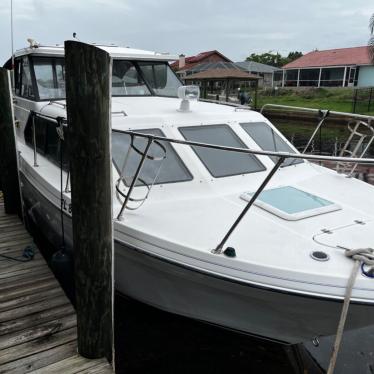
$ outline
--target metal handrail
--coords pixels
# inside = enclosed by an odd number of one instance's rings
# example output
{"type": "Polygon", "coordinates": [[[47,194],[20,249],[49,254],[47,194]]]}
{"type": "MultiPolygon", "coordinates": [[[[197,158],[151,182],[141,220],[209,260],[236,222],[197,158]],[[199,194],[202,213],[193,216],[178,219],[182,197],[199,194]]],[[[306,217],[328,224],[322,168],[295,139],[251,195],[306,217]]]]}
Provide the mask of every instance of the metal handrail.
{"type": "Polygon", "coordinates": [[[314,155],[294,153],[257,150],[245,148],[231,147],[199,142],[170,138],[151,134],[139,133],[135,131],[112,129],[112,131],[146,138],[153,138],[154,140],[165,141],[171,143],[202,147],[240,153],[259,155],[280,157],[296,159],[304,159],[312,161],[323,161],[342,162],[364,164],[374,164],[374,158],[363,158],[361,159],[349,157],[323,156],[319,155],[314,155]]]}
{"type": "Polygon", "coordinates": [[[310,145],[313,141],[318,132],[324,123],[330,112],[328,110],[324,110],[319,112],[321,114],[321,118],[314,131],[307,143],[305,147],[301,153],[305,154],[310,145]]]}
{"type": "MultiPolygon", "coordinates": [[[[289,109],[294,111],[297,110],[306,112],[317,113],[321,111],[320,109],[309,108],[305,107],[300,107],[277,104],[273,104],[269,103],[263,105],[259,113],[263,113],[264,109],[269,107],[278,108],[289,109]]],[[[360,114],[343,112],[333,111],[329,111],[330,116],[331,115],[335,115],[354,118],[356,119],[371,120],[369,119],[374,120],[374,116],[364,115],[360,114]]]]}
{"type": "MultiPolygon", "coordinates": [[[[294,159],[297,158],[315,161],[327,161],[340,162],[344,161],[348,163],[363,164],[374,164],[374,159],[370,158],[363,159],[339,157],[312,155],[282,152],[277,152],[254,150],[244,148],[230,147],[192,141],[169,138],[150,134],[138,133],[133,131],[112,129],[113,131],[130,135],[131,136],[137,136],[149,139],[148,143],[133,180],[127,195],[127,200],[130,196],[131,192],[134,187],[147,153],[149,149],[150,143],[156,140],[161,141],[166,141],[171,143],[202,147],[240,153],[270,156],[275,156],[279,158],[275,165],[267,175],[264,180],[229,229],[223,238],[215,248],[210,251],[214,254],[221,254],[223,251],[223,247],[237,226],[255,202],[257,198],[264,189],[273,176],[280,167],[284,160],[290,158],[294,159]]],[[[122,215],[125,209],[127,202],[126,200],[122,206],[117,219],[122,220],[122,215]]]]}
{"type": "MultiPolygon", "coordinates": [[[[321,161],[342,162],[358,164],[374,164],[374,158],[360,158],[312,155],[296,153],[266,151],[243,148],[222,146],[213,144],[184,140],[165,137],[152,134],[146,134],[128,130],[123,130],[113,129],[111,131],[130,135],[132,137],[142,137],[148,140],[145,151],[142,152],[142,156],[124,201],[116,219],[121,220],[124,211],[140,174],[143,165],[147,157],[147,154],[153,142],[158,141],[165,141],[170,143],[201,147],[239,153],[267,156],[278,157],[278,161],[266,176],[264,180],[244,208],[218,245],[211,252],[215,254],[222,254],[224,246],[232,233],[254,203],[257,198],[263,190],[284,161],[289,158],[296,159],[303,159],[313,161],[321,161]]],[[[62,121],[66,124],[66,119],[57,118],[37,113],[34,114],[54,122],[62,121]]]]}

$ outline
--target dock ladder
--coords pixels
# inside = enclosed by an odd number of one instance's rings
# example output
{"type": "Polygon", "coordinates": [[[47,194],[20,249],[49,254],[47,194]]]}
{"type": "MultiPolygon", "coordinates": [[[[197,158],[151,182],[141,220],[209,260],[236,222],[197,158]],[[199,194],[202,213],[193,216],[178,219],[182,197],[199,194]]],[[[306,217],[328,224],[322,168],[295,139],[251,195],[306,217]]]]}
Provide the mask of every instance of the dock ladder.
{"type": "MultiPolygon", "coordinates": [[[[348,127],[350,134],[338,157],[342,157],[363,158],[370,146],[374,140],[374,128],[371,123],[371,121],[365,122],[361,120],[352,120],[348,123],[348,127]]],[[[347,175],[347,177],[351,177],[353,174],[358,164],[356,163],[352,165],[345,162],[338,162],[336,166],[336,171],[347,175]]]]}

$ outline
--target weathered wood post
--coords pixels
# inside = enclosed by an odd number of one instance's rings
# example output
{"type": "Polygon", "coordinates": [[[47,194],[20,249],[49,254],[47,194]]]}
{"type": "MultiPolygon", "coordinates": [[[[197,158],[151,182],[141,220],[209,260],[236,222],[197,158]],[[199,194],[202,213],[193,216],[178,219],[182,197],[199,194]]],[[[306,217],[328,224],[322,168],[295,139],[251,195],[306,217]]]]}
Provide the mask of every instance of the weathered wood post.
{"type": "Polygon", "coordinates": [[[112,173],[111,148],[111,59],[108,53],[94,46],[75,41],[65,41],[67,112],[71,178],[72,211],[77,322],[78,332],[78,353],[88,358],[97,358],[105,356],[110,360],[113,337],[113,234],[112,211],[112,173]]]}
{"type": "Polygon", "coordinates": [[[19,185],[18,174],[17,156],[15,138],[15,132],[13,120],[13,114],[10,73],[8,69],[0,68],[0,174],[1,186],[4,197],[5,213],[12,214],[16,213],[21,214],[21,205],[19,185]]]}

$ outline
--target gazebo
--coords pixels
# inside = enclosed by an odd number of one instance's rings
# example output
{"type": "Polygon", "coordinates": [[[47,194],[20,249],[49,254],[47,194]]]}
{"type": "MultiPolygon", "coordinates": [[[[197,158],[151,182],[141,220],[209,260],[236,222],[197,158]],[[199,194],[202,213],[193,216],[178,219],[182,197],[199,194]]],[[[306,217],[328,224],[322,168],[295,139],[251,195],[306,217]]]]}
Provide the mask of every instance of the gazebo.
{"type": "Polygon", "coordinates": [[[234,92],[235,89],[249,83],[250,85],[255,87],[256,93],[258,84],[259,77],[253,74],[248,73],[240,69],[211,69],[203,71],[184,77],[185,83],[198,84],[202,89],[202,96],[206,99],[209,88],[210,93],[214,94],[223,90],[226,102],[228,102],[230,92],[234,92]]]}

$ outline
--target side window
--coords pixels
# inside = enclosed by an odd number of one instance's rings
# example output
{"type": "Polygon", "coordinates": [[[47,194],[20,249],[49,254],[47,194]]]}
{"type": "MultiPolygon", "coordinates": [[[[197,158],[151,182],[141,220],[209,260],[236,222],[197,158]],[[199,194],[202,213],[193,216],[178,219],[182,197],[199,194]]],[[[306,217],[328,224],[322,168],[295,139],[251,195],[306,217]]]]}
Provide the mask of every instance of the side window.
{"type": "MultiPolygon", "coordinates": [[[[271,127],[264,122],[254,122],[252,123],[241,123],[241,126],[248,134],[259,146],[262,150],[269,151],[280,152],[295,153],[294,149],[287,144],[271,127]]],[[[301,159],[289,159],[291,158],[285,160],[282,166],[287,166],[300,163],[304,161],[301,159]]],[[[273,156],[274,157],[270,157],[275,163],[278,158],[273,156]]]]}
{"type": "MultiPolygon", "coordinates": [[[[56,128],[56,124],[40,117],[35,117],[35,128],[36,148],[38,153],[41,154],[58,166],[60,166],[61,150],[60,143],[56,128]]],[[[24,133],[26,144],[33,148],[33,133],[32,118],[30,115],[24,133]]],[[[65,126],[64,128],[63,159],[63,169],[68,170],[69,161],[68,156],[68,145],[67,130],[65,126]]]]}
{"type": "MultiPolygon", "coordinates": [[[[214,149],[196,146],[192,146],[192,148],[211,174],[213,176],[217,178],[249,173],[263,171],[265,168],[258,158],[251,154],[236,153],[218,149],[214,149]]],[[[224,125],[208,125],[200,126],[180,127],[179,130],[187,141],[191,141],[212,144],[229,147],[247,148],[243,142],[229,126],[224,125]]]]}
{"type": "MultiPolygon", "coordinates": [[[[48,122],[44,119],[37,117],[36,116],[34,120],[35,124],[35,132],[36,148],[39,154],[45,155],[46,150],[46,144],[47,126],[48,122]]],[[[26,143],[33,148],[33,123],[32,116],[30,115],[27,122],[24,133],[26,143]]]]}
{"type": "Polygon", "coordinates": [[[15,62],[15,67],[14,71],[15,77],[14,75],[15,89],[15,94],[19,96],[20,96],[21,88],[21,73],[22,63],[21,59],[16,59],[15,62]]]}
{"type": "MultiPolygon", "coordinates": [[[[163,161],[159,160],[146,160],[140,173],[137,185],[141,185],[143,181],[149,185],[155,182],[155,184],[172,183],[187,181],[192,180],[192,176],[189,171],[169,142],[160,141],[166,152],[166,157],[163,161]]],[[[112,147],[114,164],[120,174],[126,162],[126,169],[123,176],[127,185],[130,184],[141,159],[141,155],[132,149],[129,154],[130,142],[130,135],[113,130],[112,137],[112,147]]],[[[152,157],[162,157],[164,154],[160,148],[154,142],[149,149],[148,155],[152,157]]],[[[135,137],[134,146],[143,153],[147,143],[147,138],[135,137]]],[[[164,136],[164,133],[158,129],[146,129],[144,130],[136,130],[136,132],[147,134],[153,134],[159,136],[164,136]]]]}
{"type": "Polygon", "coordinates": [[[32,81],[31,77],[31,73],[28,56],[24,56],[22,59],[21,83],[20,90],[20,96],[21,96],[34,99],[35,97],[32,81]]]}

